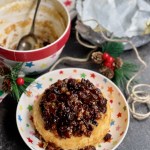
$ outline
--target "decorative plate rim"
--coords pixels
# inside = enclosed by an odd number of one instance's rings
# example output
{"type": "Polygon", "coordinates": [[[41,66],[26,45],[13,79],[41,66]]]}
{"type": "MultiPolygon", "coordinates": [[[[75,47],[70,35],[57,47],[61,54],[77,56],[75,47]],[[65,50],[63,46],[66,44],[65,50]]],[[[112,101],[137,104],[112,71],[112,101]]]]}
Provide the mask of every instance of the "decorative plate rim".
{"type": "MultiPolygon", "coordinates": [[[[120,94],[125,104],[127,113],[127,121],[123,136],[118,140],[118,143],[110,150],[114,150],[121,144],[125,137],[127,133],[129,126],[130,120],[130,116],[129,107],[125,97],[122,92],[111,80],[99,73],[95,71],[88,69],[81,68],[77,68],[71,67],[73,68],[66,68],[58,69],[51,71],[48,72],[41,75],[37,78],[36,79],[33,83],[36,81],[37,80],[41,80],[43,76],[47,76],[47,75],[52,73],[56,73],[60,71],[64,71],[65,69],[65,71],[74,70],[84,71],[87,72],[94,73],[99,76],[103,77],[105,79],[116,88],[116,89],[120,94]]],[[[29,144],[23,135],[22,133],[21,135],[21,129],[19,128],[17,114],[18,114],[19,106],[19,102],[21,101],[19,101],[17,106],[16,113],[16,121],[18,130],[20,135],[27,146],[32,150],[37,150],[29,144]]],[[[24,93],[23,93],[20,98],[21,100],[24,95],[24,93]]],[[[32,83],[31,83],[27,88],[29,87],[32,83]]]]}

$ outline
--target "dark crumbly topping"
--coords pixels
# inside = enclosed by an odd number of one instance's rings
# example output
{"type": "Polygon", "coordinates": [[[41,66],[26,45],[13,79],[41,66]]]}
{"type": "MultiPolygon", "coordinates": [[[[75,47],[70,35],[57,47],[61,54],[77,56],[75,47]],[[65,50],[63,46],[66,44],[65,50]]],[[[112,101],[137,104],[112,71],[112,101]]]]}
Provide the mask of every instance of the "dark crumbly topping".
{"type": "Polygon", "coordinates": [[[106,142],[110,140],[112,136],[111,134],[107,133],[104,138],[105,143],[106,142]]]}
{"type": "Polygon", "coordinates": [[[45,129],[51,131],[62,138],[69,138],[73,135],[74,136],[80,136],[84,135],[89,137],[90,136],[93,129],[93,127],[98,125],[97,119],[100,119],[102,114],[106,113],[107,107],[106,108],[107,101],[102,95],[101,91],[97,88],[88,80],[83,79],[80,81],[81,80],[71,79],[66,79],[62,80],[59,80],[55,83],[50,86],[44,93],[42,99],[40,103],[40,108],[42,113],[42,117],[44,121],[45,125],[45,129]]]}

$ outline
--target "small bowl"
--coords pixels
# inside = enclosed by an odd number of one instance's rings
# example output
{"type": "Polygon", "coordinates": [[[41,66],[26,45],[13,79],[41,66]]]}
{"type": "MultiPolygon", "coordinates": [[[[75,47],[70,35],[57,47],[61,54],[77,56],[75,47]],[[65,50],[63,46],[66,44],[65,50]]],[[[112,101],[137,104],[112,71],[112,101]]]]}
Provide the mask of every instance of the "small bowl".
{"type": "Polygon", "coordinates": [[[63,49],[69,37],[70,33],[70,17],[69,12],[64,5],[64,4],[57,0],[50,0],[48,1],[42,0],[37,15],[35,26],[35,33],[39,40],[39,45],[44,45],[37,49],[26,51],[19,51],[15,50],[17,44],[22,36],[29,33],[36,4],[33,0],[25,0],[21,1],[15,0],[5,0],[7,1],[2,0],[0,3],[0,15],[1,13],[0,20],[0,59],[6,63],[11,66],[15,65],[18,62],[24,62],[23,71],[27,74],[35,74],[40,73],[46,70],[57,60],[63,49]]]}

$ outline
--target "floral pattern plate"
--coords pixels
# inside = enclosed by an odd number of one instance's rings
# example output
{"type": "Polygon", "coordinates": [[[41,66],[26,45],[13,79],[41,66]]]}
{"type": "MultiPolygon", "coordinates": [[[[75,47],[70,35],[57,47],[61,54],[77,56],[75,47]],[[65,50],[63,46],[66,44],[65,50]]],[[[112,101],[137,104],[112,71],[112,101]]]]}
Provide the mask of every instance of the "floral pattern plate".
{"type": "Polygon", "coordinates": [[[96,86],[102,90],[103,96],[107,98],[112,110],[112,116],[110,126],[110,133],[112,137],[109,142],[105,142],[99,143],[96,147],[97,150],[114,150],[121,143],[125,136],[127,132],[129,124],[129,111],[128,106],[125,99],[123,95],[117,86],[111,81],[98,73],[94,72],[90,70],[74,68],[68,68],[66,69],[56,70],[45,74],[36,79],[34,83],[33,83],[27,88],[27,92],[23,94],[22,95],[18,104],[17,108],[16,117],[18,129],[20,133],[21,136],[27,145],[33,150],[43,150],[45,149],[41,147],[41,143],[39,139],[35,136],[35,130],[33,124],[33,119],[32,115],[33,103],[38,99],[39,95],[43,93],[45,89],[55,82],[59,79],[70,78],[83,78],[88,79],[96,86]]]}

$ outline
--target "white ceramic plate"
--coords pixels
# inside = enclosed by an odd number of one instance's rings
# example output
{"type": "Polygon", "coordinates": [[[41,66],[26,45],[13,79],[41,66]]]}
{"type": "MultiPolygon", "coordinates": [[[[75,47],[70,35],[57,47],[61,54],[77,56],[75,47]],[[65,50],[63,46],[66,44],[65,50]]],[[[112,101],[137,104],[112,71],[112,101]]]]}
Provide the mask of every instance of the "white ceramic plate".
{"type": "Polygon", "coordinates": [[[96,148],[98,150],[113,150],[117,147],[118,147],[124,138],[127,132],[129,124],[129,111],[128,106],[125,99],[123,95],[119,89],[115,84],[105,77],[95,72],[88,70],[84,69],[72,68],[68,68],[70,69],[65,69],[57,70],[50,72],[47,73],[35,80],[35,82],[30,85],[27,89],[27,93],[22,95],[18,104],[17,108],[16,117],[18,129],[21,135],[21,136],[27,145],[33,150],[42,150],[44,149],[40,147],[40,141],[35,135],[35,131],[32,120],[32,114],[33,102],[37,100],[40,94],[42,94],[46,88],[48,88],[51,84],[55,82],[59,79],[70,78],[83,78],[88,79],[95,85],[99,88],[100,88],[104,96],[107,98],[112,110],[112,116],[110,126],[110,134],[112,135],[112,139],[108,142],[103,142],[98,144],[96,148]]]}

